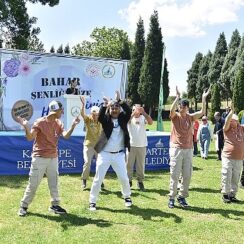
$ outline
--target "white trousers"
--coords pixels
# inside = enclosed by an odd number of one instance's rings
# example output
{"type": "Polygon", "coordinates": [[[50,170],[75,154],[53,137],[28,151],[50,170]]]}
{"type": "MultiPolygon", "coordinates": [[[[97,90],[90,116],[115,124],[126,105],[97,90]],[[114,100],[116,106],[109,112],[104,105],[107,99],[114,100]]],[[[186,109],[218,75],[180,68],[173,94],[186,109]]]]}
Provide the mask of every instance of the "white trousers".
{"type": "Polygon", "coordinates": [[[51,204],[54,205],[59,205],[60,200],[59,196],[58,187],[58,158],[51,158],[33,157],[32,159],[31,166],[29,174],[29,182],[27,186],[25,191],[24,196],[21,201],[21,207],[28,207],[28,206],[32,201],[35,195],[37,189],[45,173],[46,175],[48,180],[48,184],[50,192],[51,198],[51,204]]]}
{"type": "Polygon", "coordinates": [[[226,158],[222,156],[222,189],[221,193],[226,194],[233,196],[237,195],[236,194],[238,189],[238,185],[240,178],[242,170],[243,163],[242,160],[235,160],[226,158]]]}
{"type": "Polygon", "coordinates": [[[121,191],[124,198],[130,197],[131,193],[130,187],[129,184],[129,180],[127,174],[125,158],[125,154],[124,152],[116,153],[112,153],[101,151],[98,155],[96,166],[96,173],[94,178],[93,181],[90,193],[90,200],[89,198],[90,203],[96,203],[98,198],[99,193],[101,188],[101,185],[103,181],[107,171],[111,165],[113,169],[117,175],[119,180],[121,184],[121,191]]]}

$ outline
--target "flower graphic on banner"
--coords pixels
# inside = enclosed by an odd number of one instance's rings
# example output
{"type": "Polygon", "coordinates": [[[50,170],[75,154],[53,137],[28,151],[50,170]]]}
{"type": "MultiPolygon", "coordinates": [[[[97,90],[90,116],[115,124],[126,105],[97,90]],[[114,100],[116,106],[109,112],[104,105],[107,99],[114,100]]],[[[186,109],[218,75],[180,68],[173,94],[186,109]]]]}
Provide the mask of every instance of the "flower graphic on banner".
{"type": "Polygon", "coordinates": [[[21,62],[19,60],[12,58],[12,59],[5,61],[3,71],[6,75],[8,77],[16,77],[18,75],[19,67],[21,62]]]}
{"type": "Polygon", "coordinates": [[[39,60],[42,58],[38,56],[31,57],[27,54],[29,53],[23,53],[19,55],[15,54],[13,54],[11,58],[7,60],[3,63],[3,73],[6,75],[3,77],[1,77],[0,90],[0,98],[3,94],[6,95],[6,86],[9,79],[16,77],[19,75],[28,75],[31,71],[31,65],[29,64],[40,64],[39,60]]]}

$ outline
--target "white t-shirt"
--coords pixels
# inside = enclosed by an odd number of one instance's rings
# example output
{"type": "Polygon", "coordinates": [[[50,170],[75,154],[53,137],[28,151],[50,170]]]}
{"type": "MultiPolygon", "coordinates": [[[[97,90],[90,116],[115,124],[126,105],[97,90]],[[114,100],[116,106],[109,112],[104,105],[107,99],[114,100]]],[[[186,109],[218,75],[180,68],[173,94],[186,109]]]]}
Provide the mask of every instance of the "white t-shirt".
{"type": "Polygon", "coordinates": [[[103,149],[103,151],[110,152],[116,152],[124,149],[124,134],[120,126],[119,127],[118,119],[112,119],[113,125],[113,130],[111,135],[107,143],[103,149]]]}
{"type": "Polygon", "coordinates": [[[128,128],[130,139],[130,145],[133,147],[146,147],[148,144],[146,132],[146,125],[147,123],[144,116],[142,115],[139,116],[141,117],[135,118],[134,116],[128,124],[128,128]]]}

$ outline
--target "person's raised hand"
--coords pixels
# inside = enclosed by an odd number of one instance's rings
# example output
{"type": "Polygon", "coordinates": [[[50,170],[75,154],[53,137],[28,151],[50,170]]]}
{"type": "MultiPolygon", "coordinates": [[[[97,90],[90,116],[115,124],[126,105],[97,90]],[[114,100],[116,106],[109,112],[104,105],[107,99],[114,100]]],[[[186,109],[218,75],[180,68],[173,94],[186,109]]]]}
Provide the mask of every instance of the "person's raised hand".
{"type": "Polygon", "coordinates": [[[176,95],[179,99],[180,97],[180,93],[178,89],[178,86],[176,86],[176,95]]]}
{"type": "Polygon", "coordinates": [[[21,118],[19,115],[17,118],[17,122],[23,126],[24,127],[28,125],[28,121],[24,118],[21,118]]]}

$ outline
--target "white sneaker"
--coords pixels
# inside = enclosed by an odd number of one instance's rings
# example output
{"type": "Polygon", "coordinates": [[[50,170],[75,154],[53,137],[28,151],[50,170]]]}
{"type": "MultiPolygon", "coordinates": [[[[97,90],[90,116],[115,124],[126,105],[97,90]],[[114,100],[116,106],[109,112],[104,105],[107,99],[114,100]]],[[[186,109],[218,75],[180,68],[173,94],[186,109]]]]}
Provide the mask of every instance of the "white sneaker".
{"type": "Polygon", "coordinates": [[[96,211],[96,204],[94,203],[90,203],[89,206],[89,210],[92,211],[96,211]]]}
{"type": "Polygon", "coordinates": [[[131,198],[125,198],[125,206],[127,207],[131,207],[132,206],[132,202],[131,198]]]}
{"type": "Polygon", "coordinates": [[[19,212],[18,210],[18,215],[22,217],[23,217],[27,215],[27,208],[23,207],[20,207],[19,212]]]}

